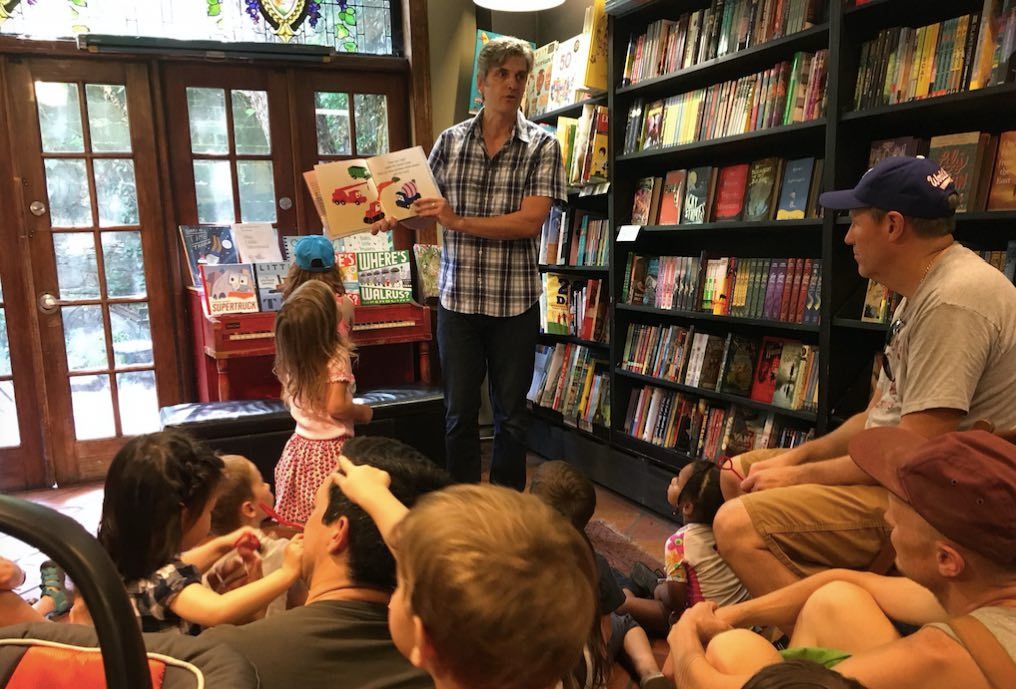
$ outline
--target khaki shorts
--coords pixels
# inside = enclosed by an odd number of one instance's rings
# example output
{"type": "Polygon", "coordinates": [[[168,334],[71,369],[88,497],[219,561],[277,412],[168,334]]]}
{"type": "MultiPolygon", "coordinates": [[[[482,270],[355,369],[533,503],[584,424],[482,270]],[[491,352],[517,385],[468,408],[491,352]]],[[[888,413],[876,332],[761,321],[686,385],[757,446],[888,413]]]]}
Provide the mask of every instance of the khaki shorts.
{"type": "MultiPolygon", "coordinates": [[[[766,490],[741,496],[742,501],[756,530],[772,553],[797,575],[805,577],[830,568],[844,568],[885,572],[891,567],[889,536],[891,530],[883,517],[888,504],[887,490],[877,486],[832,486],[806,484],[766,490]]],[[[784,450],[765,449],[745,453],[733,459],[746,475],[751,464],[777,455],[784,450]]]]}

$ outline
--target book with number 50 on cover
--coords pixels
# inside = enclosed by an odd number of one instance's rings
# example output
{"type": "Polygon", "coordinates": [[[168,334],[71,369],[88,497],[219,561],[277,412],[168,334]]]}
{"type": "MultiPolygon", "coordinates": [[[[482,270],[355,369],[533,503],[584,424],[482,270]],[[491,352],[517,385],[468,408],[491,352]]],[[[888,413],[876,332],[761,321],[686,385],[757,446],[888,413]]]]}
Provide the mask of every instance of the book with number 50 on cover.
{"type": "Polygon", "coordinates": [[[441,197],[441,193],[431,171],[422,146],[363,159],[352,159],[316,165],[313,171],[305,173],[305,180],[319,214],[323,214],[326,234],[334,239],[366,231],[374,223],[387,217],[394,217],[407,226],[414,228],[427,226],[433,221],[428,218],[418,218],[411,205],[421,198],[441,197]]]}

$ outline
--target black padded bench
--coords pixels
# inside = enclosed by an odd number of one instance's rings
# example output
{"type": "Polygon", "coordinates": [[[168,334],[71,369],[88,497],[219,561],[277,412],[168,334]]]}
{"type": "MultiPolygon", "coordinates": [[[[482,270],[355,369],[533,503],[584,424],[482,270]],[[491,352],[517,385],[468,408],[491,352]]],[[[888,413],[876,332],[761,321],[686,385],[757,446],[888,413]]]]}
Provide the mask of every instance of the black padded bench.
{"type": "MultiPolygon", "coordinates": [[[[266,481],[274,483],[274,468],[285,444],[294,432],[295,423],[281,400],[248,400],[181,404],[162,408],[160,412],[161,427],[182,429],[221,453],[245,455],[257,465],[266,481]]],[[[374,416],[370,424],[356,427],[356,435],[376,435],[396,438],[414,447],[440,466],[445,466],[443,393],[438,389],[424,386],[411,385],[365,391],[357,395],[357,401],[371,404],[374,416]]]]}

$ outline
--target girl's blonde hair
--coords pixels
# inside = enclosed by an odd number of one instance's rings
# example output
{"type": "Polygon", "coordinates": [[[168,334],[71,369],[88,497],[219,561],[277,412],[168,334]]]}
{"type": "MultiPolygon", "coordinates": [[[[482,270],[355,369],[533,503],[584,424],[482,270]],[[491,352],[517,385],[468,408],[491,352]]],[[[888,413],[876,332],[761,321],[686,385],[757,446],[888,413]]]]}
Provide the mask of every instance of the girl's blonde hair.
{"type": "Polygon", "coordinates": [[[274,329],[276,348],[274,371],[282,386],[282,397],[288,402],[298,399],[301,406],[320,409],[327,405],[329,361],[342,352],[351,353],[351,341],[337,332],[341,312],[334,292],[323,281],[311,280],[298,287],[284,302],[276,317],[274,329]]]}
{"type": "Polygon", "coordinates": [[[326,285],[337,295],[345,295],[346,292],[339,269],[337,265],[328,270],[320,272],[301,269],[294,261],[290,267],[284,280],[282,290],[283,300],[287,299],[295,290],[307,282],[318,281],[326,285]]]}

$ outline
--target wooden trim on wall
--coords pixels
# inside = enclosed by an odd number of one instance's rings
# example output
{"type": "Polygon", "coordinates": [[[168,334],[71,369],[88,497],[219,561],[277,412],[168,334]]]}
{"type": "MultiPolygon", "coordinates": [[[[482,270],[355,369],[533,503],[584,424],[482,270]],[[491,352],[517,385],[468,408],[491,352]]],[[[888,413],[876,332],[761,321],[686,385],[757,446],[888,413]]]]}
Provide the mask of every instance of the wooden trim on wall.
{"type": "MultiPolygon", "coordinates": [[[[406,40],[405,48],[410,65],[410,82],[412,141],[429,153],[434,144],[432,108],[428,14],[427,0],[402,0],[403,8],[403,35],[406,40]]],[[[436,229],[418,231],[417,238],[419,242],[437,244],[437,233],[436,229]]]]}
{"type": "Polygon", "coordinates": [[[148,61],[147,66],[151,86],[150,91],[156,140],[160,190],[162,195],[163,237],[163,249],[166,253],[168,273],[166,287],[172,297],[170,309],[174,336],[173,341],[178,370],[175,404],[187,400],[196,399],[196,388],[194,382],[195,363],[193,359],[188,311],[184,291],[186,283],[183,276],[187,274],[188,269],[183,263],[181,247],[176,221],[176,200],[172,183],[169,148],[169,132],[165,104],[165,93],[162,69],[157,61],[148,61]]]}
{"type": "Polygon", "coordinates": [[[406,49],[410,64],[411,76],[410,80],[412,105],[412,133],[415,144],[420,145],[429,153],[433,143],[433,118],[431,104],[431,84],[429,38],[427,0],[403,0],[404,36],[408,37],[406,49]]]}
{"type": "MultiPolygon", "coordinates": [[[[24,268],[29,265],[29,249],[24,215],[28,200],[26,182],[14,172],[14,137],[0,137],[0,188],[7,192],[9,201],[0,212],[0,268],[3,272],[6,321],[15,388],[16,406],[21,447],[0,449],[0,489],[13,490],[51,484],[54,476],[51,458],[41,433],[42,423],[47,413],[41,356],[30,343],[39,341],[38,323],[33,310],[36,292],[32,274],[24,268]],[[32,333],[30,337],[11,337],[11,331],[32,333]]],[[[7,94],[8,82],[6,77],[9,61],[6,56],[0,55],[0,131],[8,131],[13,119],[7,94]]]]}
{"type": "Polygon", "coordinates": [[[408,72],[410,68],[409,59],[402,57],[337,53],[319,61],[255,58],[238,55],[231,55],[228,51],[228,44],[223,44],[224,50],[208,56],[174,53],[170,47],[159,53],[124,50],[80,50],[73,41],[39,41],[0,35],[0,53],[13,54],[41,57],[51,57],[133,60],[163,62],[192,62],[206,65],[213,64],[255,65],[259,67],[285,68],[300,64],[321,68],[352,71],[358,73],[389,73],[408,72]]]}

